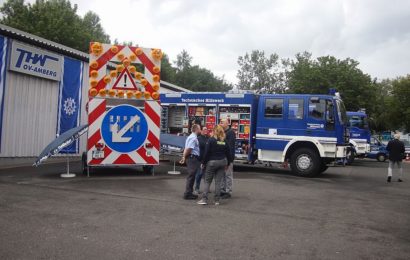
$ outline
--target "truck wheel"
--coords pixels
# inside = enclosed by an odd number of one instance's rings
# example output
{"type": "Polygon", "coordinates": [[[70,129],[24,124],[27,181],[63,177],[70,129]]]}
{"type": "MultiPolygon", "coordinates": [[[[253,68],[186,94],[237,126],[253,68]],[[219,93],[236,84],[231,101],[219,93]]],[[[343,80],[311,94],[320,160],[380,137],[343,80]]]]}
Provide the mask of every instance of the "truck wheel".
{"type": "Polygon", "coordinates": [[[316,152],[311,149],[305,148],[300,148],[295,151],[291,156],[291,169],[294,174],[305,177],[311,177],[315,176],[319,174],[321,169],[321,162],[319,156],[316,152]]]}
{"type": "Polygon", "coordinates": [[[82,174],[87,175],[87,153],[85,152],[82,153],[81,162],[81,166],[82,174]]]}
{"type": "Polygon", "coordinates": [[[347,149],[346,158],[347,161],[346,162],[347,165],[351,165],[354,162],[355,158],[355,153],[353,148],[352,147],[348,147],[347,149]]]}
{"type": "Polygon", "coordinates": [[[381,162],[385,162],[386,160],[387,159],[385,154],[381,153],[379,154],[378,154],[376,158],[377,160],[377,161],[381,162]]]}
{"type": "Polygon", "coordinates": [[[322,162],[320,170],[320,174],[321,173],[325,172],[328,168],[327,164],[324,162],[322,162]]]}

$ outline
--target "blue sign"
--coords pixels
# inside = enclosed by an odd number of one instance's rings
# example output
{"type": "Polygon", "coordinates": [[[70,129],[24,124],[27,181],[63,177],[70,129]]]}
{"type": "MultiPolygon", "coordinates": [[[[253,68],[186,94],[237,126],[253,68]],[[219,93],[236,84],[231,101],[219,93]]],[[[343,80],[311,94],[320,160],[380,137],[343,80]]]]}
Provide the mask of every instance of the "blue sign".
{"type": "Polygon", "coordinates": [[[144,143],[148,134],[148,124],[143,113],[136,107],[129,105],[120,105],[115,107],[114,107],[107,112],[102,121],[101,132],[102,137],[108,147],[117,152],[126,153],[134,151],[141,147],[144,143]]]}
{"type": "Polygon", "coordinates": [[[11,51],[11,55],[10,70],[45,78],[59,81],[61,77],[62,65],[62,57],[53,53],[40,49],[30,46],[25,45],[16,41],[13,41],[11,51]]]}

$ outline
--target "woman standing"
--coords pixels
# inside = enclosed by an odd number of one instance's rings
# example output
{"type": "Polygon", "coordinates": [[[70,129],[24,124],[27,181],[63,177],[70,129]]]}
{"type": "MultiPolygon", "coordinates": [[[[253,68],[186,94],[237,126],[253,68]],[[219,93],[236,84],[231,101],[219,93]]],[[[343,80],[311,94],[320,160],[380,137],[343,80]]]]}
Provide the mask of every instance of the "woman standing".
{"type": "Polygon", "coordinates": [[[232,161],[230,150],[229,146],[225,140],[225,133],[223,128],[218,124],[214,129],[212,138],[211,136],[208,141],[206,145],[204,154],[202,158],[202,163],[201,167],[206,169],[205,172],[205,186],[201,201],[196,202],[200,205],[207,205],[209,189],[213,179],[215,178],[215,205],[219,205],[220,198],[221,192],[221,184],[224,173],[226,168],[232,161]]]}

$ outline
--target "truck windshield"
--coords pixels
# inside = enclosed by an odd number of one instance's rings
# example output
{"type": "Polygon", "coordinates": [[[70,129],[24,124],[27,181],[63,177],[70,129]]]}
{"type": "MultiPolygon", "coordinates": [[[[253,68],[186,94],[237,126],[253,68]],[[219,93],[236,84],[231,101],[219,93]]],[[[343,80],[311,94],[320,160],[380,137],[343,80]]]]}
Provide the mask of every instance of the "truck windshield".
{"type": "Polygon", "coordinates": [[[349,123],[351,127],[356,127],[362,129],[367,129],[368,127],[368,123],[367,118],[366,116],[352,115],[347,119],[349,119],[349,123]]]}
{"type": "Polygon", "coordinates": [[[346,109],[342,100],[336,100],[338,113],[339,121],[340,119],[341,124],[347,125],[348,122],[346,109]]]}

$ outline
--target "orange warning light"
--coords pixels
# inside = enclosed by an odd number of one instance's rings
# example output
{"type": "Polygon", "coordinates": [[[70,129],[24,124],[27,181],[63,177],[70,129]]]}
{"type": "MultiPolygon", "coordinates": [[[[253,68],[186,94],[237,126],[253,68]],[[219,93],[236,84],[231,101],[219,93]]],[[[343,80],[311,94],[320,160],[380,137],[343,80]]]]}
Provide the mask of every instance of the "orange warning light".
{"type": "Polygon", "coordinates": [[[144,93],[144,97],[145,99],[149,99],[151,96],[150,92],[146,91],[144,93]]]}
{"type": "Polygon", "coordinates": [[[152,93],[152,97],[154,100],[158,100],[159,96],[159,93],[158,92],[154,92],[152,93]]]}
{"type": "Polygon", "coordinates": [[[90,96],[95,97],[96,96],[98,92],[97,89],[93,88],[92,87],[89,91],[90,96]]]}
{"type": "Polygon", "coordinates": [[[143,94],[139,91],[136,91],[135,93],[135,97],[138,99],[140,99],[142,95],[143,94]]]}
{"type": "Polygon", "coordinates": [[[98,63],[97,61],[93,61],[90,63],[90,67],[94,69],[97,69],[99,64],[98,63]]]}

